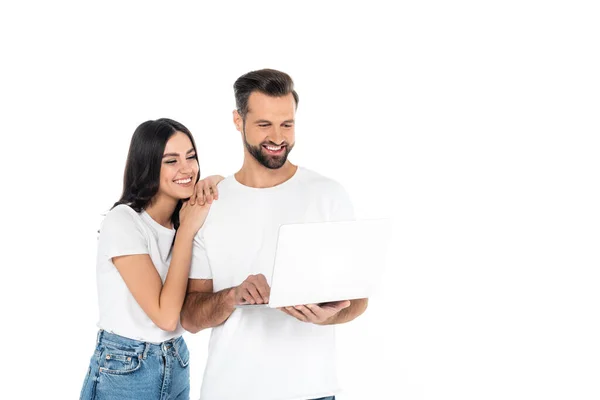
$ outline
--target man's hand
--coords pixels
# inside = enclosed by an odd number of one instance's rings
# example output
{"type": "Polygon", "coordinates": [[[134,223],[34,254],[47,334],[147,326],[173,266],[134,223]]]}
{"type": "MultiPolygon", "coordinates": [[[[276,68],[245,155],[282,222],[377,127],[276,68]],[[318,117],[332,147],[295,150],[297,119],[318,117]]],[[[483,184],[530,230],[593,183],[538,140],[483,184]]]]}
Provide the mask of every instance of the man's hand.
{"type": "Polygon", "coordinates": [[[300,305],[291,307],[283,307],[279,309],[289,315],[296,318],[301,321],[317,324],[323,324],[342,310],[350,306],[351,302],[348,300],[343,301],[339,301],[324,303],[319,305],[315,304],[300,305]]]}
{"type": "Polygon", "coordinates": [[[241,284],[234,289],[236,304],[265,304],[269,302],[270,288],[264,275],[262,273],[257,275],[251,275],[241,284]]]}

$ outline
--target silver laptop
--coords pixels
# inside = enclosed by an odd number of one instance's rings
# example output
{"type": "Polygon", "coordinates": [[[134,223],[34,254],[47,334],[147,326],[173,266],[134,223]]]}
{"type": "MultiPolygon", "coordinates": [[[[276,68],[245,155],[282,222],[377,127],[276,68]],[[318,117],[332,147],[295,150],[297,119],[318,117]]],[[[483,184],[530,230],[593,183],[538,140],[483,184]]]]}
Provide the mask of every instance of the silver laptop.
{"type": "Polygon", "coordinates": [[[274,263],[269,304],[255,305],[244,304],[235,307],[242,308],[279,307],[363,298],[371,296],[381,279],[386,259],[387,247],[391,233],[391,219],[369,219],[352,221],[287,224],[280,226],[274,263]]]}

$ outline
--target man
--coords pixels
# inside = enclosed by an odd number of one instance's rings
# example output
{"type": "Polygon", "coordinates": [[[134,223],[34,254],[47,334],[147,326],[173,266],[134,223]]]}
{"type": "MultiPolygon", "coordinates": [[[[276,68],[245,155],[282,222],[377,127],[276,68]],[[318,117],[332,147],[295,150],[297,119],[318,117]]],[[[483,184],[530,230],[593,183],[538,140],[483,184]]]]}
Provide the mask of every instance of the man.
{"type": "Polygon", "coordinates": [[[295,112],[299,101],[292,79],[283,72],[266,69],[243,74],[234,84],[237,109],[233,113],[233,119],[245,146],[243,167],[239,171],[219,184],[219,201],[214,203],[204,224],[195,239],[188,291],[182,313],[181,323],[190,333],[213,327],[201,395],[202,400],[281,400],[332,399],[339,390],[336,376],[335,359],[334,325],[350,321],[364,312],[367,306],[367,299],[334,302],[319,306],[312,304],[276,309],[234,309],[235,304],[260,304],[269,302],[269,281],[273,266],[278,229],[281,224],[354,219],[352,205],[341,185],[312,171],[293,165],[287,158],[295,143],[295,112]]]}

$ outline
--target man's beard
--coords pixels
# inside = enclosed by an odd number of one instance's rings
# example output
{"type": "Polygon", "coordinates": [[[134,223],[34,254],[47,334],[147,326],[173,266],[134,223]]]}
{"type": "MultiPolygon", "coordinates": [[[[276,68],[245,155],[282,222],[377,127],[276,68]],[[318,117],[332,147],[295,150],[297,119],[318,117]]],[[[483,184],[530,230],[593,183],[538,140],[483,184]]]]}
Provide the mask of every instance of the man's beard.
{"type": "Polygon", "coordinates": [[[278,169],[282,167],[287,160],[288,155],[293,148],[293,144],[291,145],[285,143],[285,147],[284,152],[280,155],[273,155],[265,154],[266,150],[263,149],[263,145],[269,145],[280,146],[276,144],[271,142],[264,142],[257,146],[250,145],[246,139],[245,130],[244,132],[244,142],[245,146],[248,151],[259,163],[267,168],[272,169],[278,169]]]}

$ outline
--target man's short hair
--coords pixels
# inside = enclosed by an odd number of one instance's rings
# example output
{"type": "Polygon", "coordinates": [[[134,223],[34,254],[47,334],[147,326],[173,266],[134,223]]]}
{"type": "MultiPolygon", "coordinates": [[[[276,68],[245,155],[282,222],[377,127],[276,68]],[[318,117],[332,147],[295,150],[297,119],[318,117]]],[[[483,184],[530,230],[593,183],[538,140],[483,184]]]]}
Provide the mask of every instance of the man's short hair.
{"type": "Polygon", "coordinates": [[[261,69],[263,70],[252,71],[243,75],[236,80],[234,84],[234,90],[237,110],[244,120],[248,112],[248,100],[252,92],[257,91],[270,96],[279,97],[292,93],[297,108],[299,100],[298,95],[294,89],[294,83],[291,77],[287,74],[283,72],[271,69],[261,69]]]}

